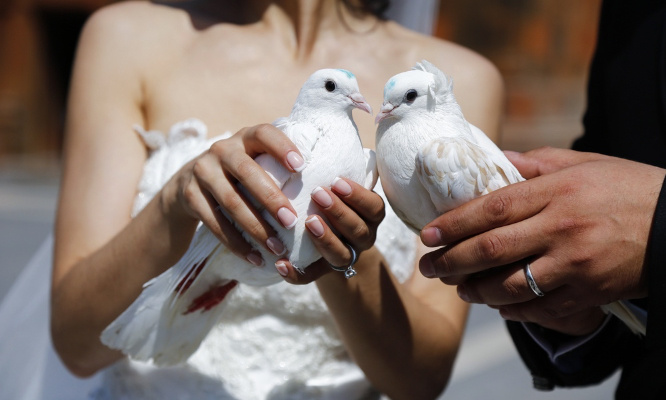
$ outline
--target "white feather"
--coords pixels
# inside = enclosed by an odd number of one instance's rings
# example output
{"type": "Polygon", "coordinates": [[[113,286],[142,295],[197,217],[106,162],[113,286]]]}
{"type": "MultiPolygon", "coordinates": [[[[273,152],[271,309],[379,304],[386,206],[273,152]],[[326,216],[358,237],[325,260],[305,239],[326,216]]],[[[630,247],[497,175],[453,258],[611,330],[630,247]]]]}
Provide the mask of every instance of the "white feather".
{"type": "MultiPolygon", "coordinates": [[[[389,79],[384,90],[384,104],[378,116],[376,143],[378,170],[389,203],[404,222],[417,232],[439,215],[472,199],[524,179],[499,148],[479,129],[465,120],[452,92],[453,86],[452,80],[432,64],[424,60],[416,65],[413,70],[399,74],[389,79]],[[411,98],[408,94],[415,90],[415,97],[411,98]]],[[[612,312],[625,322],[634,332],[645,333],[645,327],[622,303],[616,302],[602,308],[607,312],[612,312]]]]}
{"type": "MultiPolygon", "coordinates": [[[[200,225],[187,251],[178,263],[144,285],[144,289],[136,301],[103,331],[101,339],[106,345],[139,360],[150,360],[159,365],[170,365],[183,362],[194,352],[213,326],[218,322],[226,302],[220,299],[239,282],[260,287],[283,281],[273,266],[279,257],[267,251],[245,233],[244,237],[262,254],[266,266],[258,267],[237,257],[206,228],[200,225]]],[[[318,212],[318,208],[312,203],[310,194],[317,186],[329,186],[336,177],[344,177],[370,188],[375,184],[377,177],[373,152],[363,149],[351,112],[354,107],[370,110],[360,93],[355,77],[349,71],[329,69],[315,72],[302,87],[289,117],[279,119],[274,122],[298,147],[306,162],[305,169],[299,173],[291,173],[272,157],[264,154],[255,159],[268,173],[289,199],[297,213],[298,221],[294,229],[285,229],[264,210],[261,215],[275,228],[279,238],[289,251],[287,256],[292,265],[305,268],[321,257],[306,232],[304,222],[308,215],[318,212]],[[336,82],[335,90],[329,91],[326,87],[326,81],[336,82]]],[[[141,136],[157,147],[165,144],[155,136],[142,131],[141,136]]]]}

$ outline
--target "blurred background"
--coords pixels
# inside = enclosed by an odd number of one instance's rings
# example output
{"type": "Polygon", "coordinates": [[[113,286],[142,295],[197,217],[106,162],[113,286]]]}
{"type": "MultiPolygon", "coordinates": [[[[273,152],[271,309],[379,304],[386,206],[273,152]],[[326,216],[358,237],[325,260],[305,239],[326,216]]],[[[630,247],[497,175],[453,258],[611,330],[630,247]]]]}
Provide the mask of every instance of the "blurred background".
{"type": "MultiPolygon", "coordinates": [[[[106,0],[1,0],[0,5],[0,300],[4,296],[21,269],[51,229],[57,192],[65,106],[70,69],[78,34],[85,20],[96,9],[113,1],[106,0]]],[[[453,41],[477,51],[495,63],[504,77],[507,95],[501,148],[523,151],[542,146],[569,147],[573,139],[582,133],[581,117],[585,106],[585,91],[588,65],[594,48],[600,0],[502,0],[442,0],[438,7],[435,35],[453,41]]],[[[484,399],[611,399],[617,377],[598,387],[541,393],[532,390],[530,376],[518,358],[499,317],[490,309],[474,305],[454,376],[445,398],[484,399]]]]}

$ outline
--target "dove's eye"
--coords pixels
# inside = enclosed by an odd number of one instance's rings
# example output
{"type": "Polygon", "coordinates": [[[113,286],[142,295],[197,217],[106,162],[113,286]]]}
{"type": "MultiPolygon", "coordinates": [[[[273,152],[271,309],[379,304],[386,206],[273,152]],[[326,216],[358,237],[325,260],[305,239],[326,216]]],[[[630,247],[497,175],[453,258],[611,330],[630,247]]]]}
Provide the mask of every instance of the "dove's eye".
{"type": "Polygon", "coordinates": [[[336,89],[336,84],[334,81],[330,80],[329,80],[325,82],[325,87],[327,91],[332,92],[336,89]]]}
{"type": "Polygon", "coordinates": [[[417,96],[418,95],[416,90],[412,89],[407,91],[404,97],[406,101],[411,102],[415,100],[417,96]]]}

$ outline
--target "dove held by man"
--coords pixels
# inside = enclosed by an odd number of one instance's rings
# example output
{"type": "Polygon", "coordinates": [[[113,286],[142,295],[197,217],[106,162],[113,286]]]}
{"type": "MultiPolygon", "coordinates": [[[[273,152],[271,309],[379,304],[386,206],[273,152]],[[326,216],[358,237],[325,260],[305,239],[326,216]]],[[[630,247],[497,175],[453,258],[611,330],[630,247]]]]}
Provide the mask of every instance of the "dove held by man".
{"type": "MultiPolygon", "coordinates": [[[[440,215],[472,199],[524,179],[499,148],[478,128],[466,121],[453,93],[453,80],[428,61],[423,60],[410,71],[403,72],[389,79],[384,88],[384,102],[376,118],[377,123],[376,142],[377,167],[387,199],[397,214],[410,228],[419,233],[422,228],[440,215]]],[[[621,301],[601,306],[604,311],[613,313],[625,322],[634,332],[645,334],[645,325],[636,318],[621,301]]]]}
{"type": "Polygon", "coordinates": [[[497,146],[479,129],[465,120],[461,110],[453,95],[451,79],[427,61],[423,61],[412,70],[398,74],[388,81],[384,90],[384,103],[376,119],[378,125],[376,139],[377,164],[383,187],[390,204],[406,224],[418,233],[422,227],[443,213],[483,194],[523,179],[497,146]]]}
{"type": "MultiPolygon", "coordinates": [[[[157,365],[171,365],[183,362],[194,352],[210,330],[219,320],[225,305],[224,299],[238,282],[261,287],[283,281],[273,266],[279,257],[265,249],[247,234],[242,234],[262,255],[265,265],[257,266],[236,256],[217,239],[205,226],[200,225],[187,251],[177,264],[147,283],[137,300],[103,331],[101,338],[103,343],[139,360],[152,360],[157,365]]],[[[311,193],[321,186],[329,186],[337,177],[344,177],[369,188],[373,187],[377,178],[374,152],[363,148],[351,113],[355,107],[371,114],[371,109],[361,94],[355,77],[351,72],[341,69],[323,69],[312,74],[302,87],[289,116],[276,120],[273,124],[284,132],[299,149],[305,161],[303,169],[296,173],[290,172],[268,154],[260,155],[254,159],[267,172],[290,201],[297,214],[297,220],[286,229],[263,209],[262,214],[275,230],[288,252],[285,256],[297,268],[305,268],[322,257],[305,231],[305,221],[308,216],[317,213],[318,209],[311,199],[311,193]]],[[[248,198],[248,192],[240,188],[248,198]]]]}

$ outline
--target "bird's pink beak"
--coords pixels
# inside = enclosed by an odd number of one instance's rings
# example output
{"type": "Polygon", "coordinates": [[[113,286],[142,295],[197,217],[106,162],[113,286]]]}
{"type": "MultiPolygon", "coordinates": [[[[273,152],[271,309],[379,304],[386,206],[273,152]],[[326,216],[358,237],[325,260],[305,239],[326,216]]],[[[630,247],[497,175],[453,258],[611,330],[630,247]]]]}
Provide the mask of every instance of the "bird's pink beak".
{"type": "Polygon", "coordinates": [[[354,93],[349,96],[355,107],[362,110],[367,112],[372,115],[372,110],[371,106],[367,103],[364,97],[359,93],[354,93]]]}
{"type": "Polygon", "coordinates": [[[392,115],[391,112],[397,107],[388,102],[383,104],[375,120],[376,125],[377,124],[384,119],[392,115]]]}

